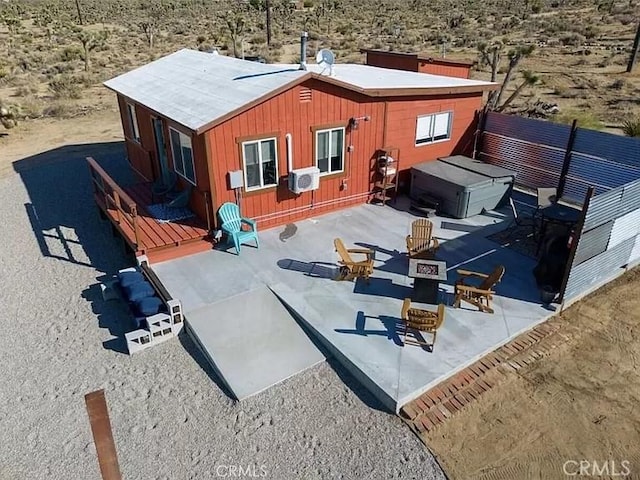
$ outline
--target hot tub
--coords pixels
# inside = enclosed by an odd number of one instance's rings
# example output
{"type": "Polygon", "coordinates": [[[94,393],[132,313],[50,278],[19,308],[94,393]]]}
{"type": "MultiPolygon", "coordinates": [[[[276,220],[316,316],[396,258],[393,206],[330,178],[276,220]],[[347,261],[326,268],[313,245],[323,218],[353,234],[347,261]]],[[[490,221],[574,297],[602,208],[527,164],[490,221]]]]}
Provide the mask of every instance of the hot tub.
{"type": "Polygon", "coordinates": [[[507,202],[510,196],[515,177],[515,172],[459,155],[422,163],[412,167],[410,193],[412,198],[418,198],[422,195],[429,195],[440,199],[440,212],[456,218],[466,218],[486,211],[493,210],[507,202]]]}

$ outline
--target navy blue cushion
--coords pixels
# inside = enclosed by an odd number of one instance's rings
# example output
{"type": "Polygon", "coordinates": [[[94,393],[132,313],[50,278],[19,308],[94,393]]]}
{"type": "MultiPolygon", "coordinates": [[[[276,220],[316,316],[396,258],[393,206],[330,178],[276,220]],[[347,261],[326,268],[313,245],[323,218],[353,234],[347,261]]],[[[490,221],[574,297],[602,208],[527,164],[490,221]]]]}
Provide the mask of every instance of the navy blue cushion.
{"type": "Polygon", "coordinates": [[[136,317],[146,317],[157,314],[161,309],[163,304],[161,300],[157,297],[147,297],[138,300],[134,302],[134,313],[136,317]]]}
{"type": "Polygon", "coordinates": [[[127,272],[122,272],[118,274],[120,284],[123,289],[140,282],[143,282],[145,279],[141,272],[135,271],[125,271],[127,272]]]}
{"type": "Polygon", "coordinates": [[[129,302],[135,302],[138,300],[148,297],[152,297],[156,294],[153,288],[147,281],[145,281],[135,283],[124,288],[125,294],[129,302]]]}

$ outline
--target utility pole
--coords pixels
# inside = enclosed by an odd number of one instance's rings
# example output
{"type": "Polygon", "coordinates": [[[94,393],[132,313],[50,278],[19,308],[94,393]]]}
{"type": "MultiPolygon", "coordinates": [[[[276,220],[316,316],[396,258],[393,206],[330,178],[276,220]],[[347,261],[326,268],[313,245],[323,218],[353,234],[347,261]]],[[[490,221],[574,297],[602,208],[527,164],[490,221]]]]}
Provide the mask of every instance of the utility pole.
{"type": "Polygon", "coordinates": [[[79,23],[80,25],[84,25],[84,20],[80,3],[80,0],[75,0],[75,2],[77,10],[79,23]]]}
{"type": "Polygon", "coordinates": [[[271,44],[271,2],[270,0],[266,0],[265,4],[266,8],[266,29],[267,45],[270,46],[271,44]]]}
{"type": "Polygon", "coordinates": [[[640,24],[639,22],[637,29],[635,38],[632,50],[630,59],[627,67],[626,72],[629,73],[633,70],[637,55],[638,55],[638,51],[640,47],[640,24]]]}

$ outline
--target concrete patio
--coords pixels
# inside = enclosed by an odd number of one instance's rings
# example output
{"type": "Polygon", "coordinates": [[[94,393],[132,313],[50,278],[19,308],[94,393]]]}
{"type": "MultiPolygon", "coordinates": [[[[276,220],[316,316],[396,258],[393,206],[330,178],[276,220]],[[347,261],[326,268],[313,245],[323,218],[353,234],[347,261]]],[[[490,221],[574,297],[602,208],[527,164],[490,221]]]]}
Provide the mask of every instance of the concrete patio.
{"type": "Polygon", "coordinates": [[[535,260],[484,238],[510,225],[513,216],[508,208],[462,220],[433,217],[435,236],[442,242],[436,258],[447,262],[448,280],[441,285],[440,301],[447,304],[445,320],[432,353],[418,346],[403,346],[398,333],[402,300],[411,296],[413,280],[406,276],[408,262],[405,252],[405,237],[415,216],[406,210],[406,199],[399,199],[396,208],[365,205],[303,221],[295,225],[260,232],[260,250],[244,245],[240,257],[231,248],[228,252],[216,250],[158,264],[152,266],[171,294],[182,300],[188,325],[227,385],[247,396],[261,390],[247,385],[264,372],[270,372],[270,382],[275,383],[318,361],[316,348],[309,341],[306,360],[299,348],[291,363],[273,361],[273,351],[286,358],[291,328],[303,332],[292,319],[279,316],[280,333],[275,336],[270,322],[265,322],[264,294],[254,301],[250,292],[268,286],[328,349],[344,365],[391,410],[395,411],[433,386],[524,331],[530,329],[553,313],[541,304],[533,275],[535,260]],[[453,310],[453,285],[458,267],[488,273],[500,264],[506,266],[506,274],[498,287],[494,304],[495,314],[480,313],[468,304],[453,310]],[[369,247],[376,251],[375,271],[370,283],[333,281],[338,269],[332,240],[341,237],[347,246],[369,247]],[[262,338],[260,342],[249,341],[236,333],[240,322],[246,330],[254,329],[251,338],[262,338]],[[247,376],[238,368],[224,368],[243,363],[253,365],[254,375],[247,376]],[[220,308],[221,303],[233,297],[238,309],[220,308]]]}

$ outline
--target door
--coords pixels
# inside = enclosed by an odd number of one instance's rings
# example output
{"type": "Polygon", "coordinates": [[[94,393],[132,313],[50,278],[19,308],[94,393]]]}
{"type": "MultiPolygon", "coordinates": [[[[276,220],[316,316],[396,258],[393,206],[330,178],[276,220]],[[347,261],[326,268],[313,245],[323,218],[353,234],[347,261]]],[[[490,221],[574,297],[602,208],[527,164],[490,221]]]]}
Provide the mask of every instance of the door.
{"type": "Polygon", "coordinates": [[[169,171],[166,148],[166,144],[164,138],[163,120],[158,118],[152,118],[158,163],[158,169],[161,179],[167,179],[169,171]]]}

